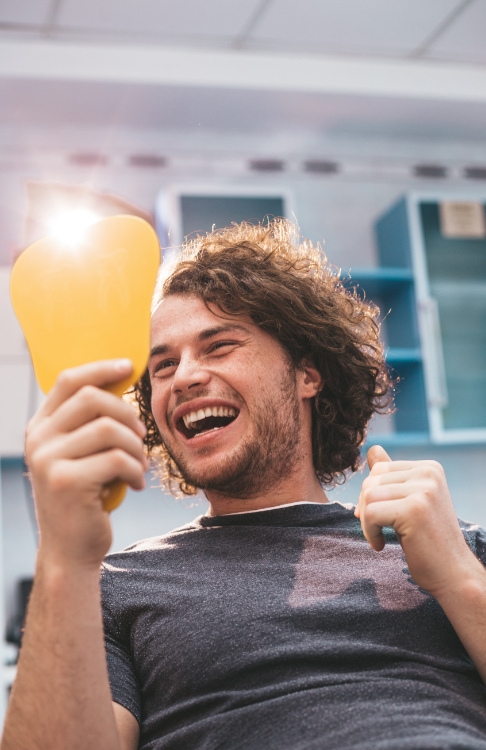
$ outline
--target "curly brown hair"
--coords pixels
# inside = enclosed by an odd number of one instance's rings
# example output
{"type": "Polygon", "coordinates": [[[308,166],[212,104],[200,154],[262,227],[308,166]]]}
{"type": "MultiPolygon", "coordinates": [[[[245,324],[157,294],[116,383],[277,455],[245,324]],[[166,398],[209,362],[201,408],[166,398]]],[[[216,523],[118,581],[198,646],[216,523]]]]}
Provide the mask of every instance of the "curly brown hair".
{"type": "MultiPolygon", "coordinates": [[[[359,468],[360,452],[370,418],[376,412],[384,413],[391,402],[391,384],[380,339],[379,309],[356,291],[345,287],[335,269],[329,266],[321,249],[307,240],[302,241],[297,227],[287,219],[277,218],[262,224],[241,223],[197,237],[184,244],[178,261],[167,277],[159,280],[154,298],[155,307],[164,296],[179,294],[197,295],[208,305],[216,305],[224,314],[249,317],[255,324],[275,338],[288,354],[294,367],[300,368],[304,360],[311,360],[322,376],[323,386],[313,401],[312,441],[314,470],[321,483],[330,486],[344,481],[347,474],[359,468]]],[[[164,446],[151,410],[151,384],[147,370],[131,392],[147,430],[145,443],[149,457],[156,458],[163,483],[175,494],[195,494],[197,490],[186,482],[164,446]]]]}

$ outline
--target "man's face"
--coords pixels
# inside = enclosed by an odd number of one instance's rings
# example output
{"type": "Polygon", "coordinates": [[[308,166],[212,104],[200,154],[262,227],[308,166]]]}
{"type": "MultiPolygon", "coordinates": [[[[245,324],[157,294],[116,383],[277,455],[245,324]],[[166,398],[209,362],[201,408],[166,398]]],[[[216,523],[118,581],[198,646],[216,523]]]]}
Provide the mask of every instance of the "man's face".
{"type": "Polygon", "coordinates": [[[187,481],[202,489],[213,490],[234,497],[253,497],[284,478],[292,471],[296,461],[302,426],[302,407],[297,391],[295,371],[283,349],[277,341],[246,318],[225,316],[218,308],[208,309],[200,298],[188,295],[172,295],[162,301],[152,318],[152,352],[149,368],[152,390],[152,411],[165,445],[187,481]]]}

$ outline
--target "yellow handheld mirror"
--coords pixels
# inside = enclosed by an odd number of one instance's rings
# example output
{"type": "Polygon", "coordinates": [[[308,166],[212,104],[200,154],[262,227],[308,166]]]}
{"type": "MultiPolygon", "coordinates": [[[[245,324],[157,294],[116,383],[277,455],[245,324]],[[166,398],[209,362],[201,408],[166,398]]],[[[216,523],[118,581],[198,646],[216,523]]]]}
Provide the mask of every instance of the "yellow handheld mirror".
{"type": "MultiPolygon", "coordinates": [[[[145,220],[132,216],[119,215],[103,219],[85,229],[76,242],[68,243],[50,236],[33,243],[19,256],[12,271],[10,289],[13,307],[25,335],[40,388],[45,394],[51,389],[62,370],[98,360],[127,357],[134,364],[131,376],[108,388],[120,397],[144,372],[149,354],[150,340],[150,306],[160,260],[159,241],[152,227],[145,220]]],[[[102,493],[104,509],[110,511],[122,503],[127,487],[118,481],[109,485],[102,493]]]]}

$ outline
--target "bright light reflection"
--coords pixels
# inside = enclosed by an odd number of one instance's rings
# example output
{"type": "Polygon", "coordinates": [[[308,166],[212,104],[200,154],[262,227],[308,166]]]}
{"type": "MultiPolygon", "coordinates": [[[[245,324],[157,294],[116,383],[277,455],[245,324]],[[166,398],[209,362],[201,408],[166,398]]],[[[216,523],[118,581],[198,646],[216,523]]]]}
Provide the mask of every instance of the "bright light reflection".
{"type": "Polygon", "coordinates": [[[54,217],[49,222],[50,233],[60,241],[67,244],[73,245],[82,240],[84,234],[87,228],[102,218],[92,210],[79,208],[66,211],[54,217]]]}

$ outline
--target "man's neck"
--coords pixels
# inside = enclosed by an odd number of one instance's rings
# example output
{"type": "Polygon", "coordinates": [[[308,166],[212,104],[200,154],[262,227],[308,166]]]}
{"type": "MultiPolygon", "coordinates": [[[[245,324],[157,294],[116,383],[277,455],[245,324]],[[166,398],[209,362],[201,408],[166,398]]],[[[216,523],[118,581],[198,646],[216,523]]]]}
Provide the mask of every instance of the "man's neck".
{"type": "Polygon", "coordinates": [[[303,478],[299,472],[299,476],[293,476],[271,489],[262,493],[256,497],[246,498],[236,498],[212,491],[206,493],[210,506],[208,515],[212,517],[241,512],[264,509],[305,501],[319,503],[328,503],[328,498],[314,473],[303,478]]]}

